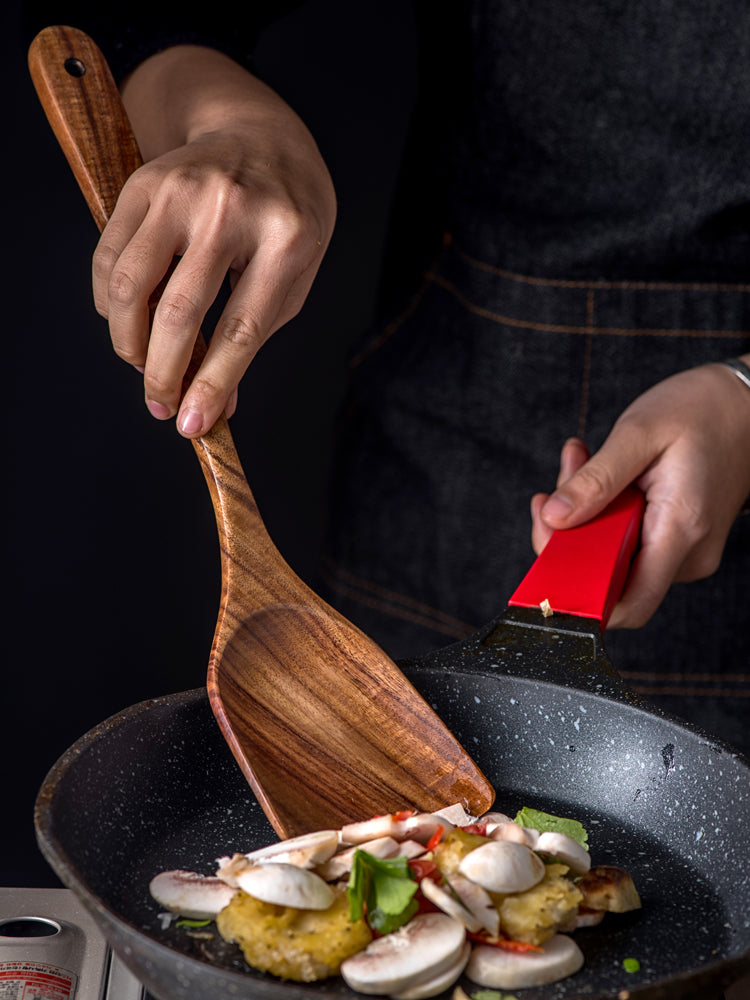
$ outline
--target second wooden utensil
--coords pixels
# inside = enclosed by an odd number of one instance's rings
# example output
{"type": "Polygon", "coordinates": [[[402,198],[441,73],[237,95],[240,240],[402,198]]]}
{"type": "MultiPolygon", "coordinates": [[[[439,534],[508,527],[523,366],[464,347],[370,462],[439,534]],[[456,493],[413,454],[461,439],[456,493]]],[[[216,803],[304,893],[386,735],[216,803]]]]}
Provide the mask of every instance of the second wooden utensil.
{"type": "MultiPolygon", "coordinates": [[[[492,805],[494,791],[464,749],[391,660],[378,646],[319,598],[291,571],[268,535],[243,472],[226,420],[222,418],[209,433],[194,442],[216,512],[222,559],[222,596],[206,682],[212,707],[224,735],[272,825],[284,837],[410,806],[430,810],[459,800],[477,815],[492,805]]],[[[105,226],[124,183],[142,161],[113,78],[95,42],[76,29],[58,26],[44,29],[31,44],[29,66],[41,103],[100,229],[105,226]]],[[[201,347],[192,361],[199,364],[201,347]]]]}

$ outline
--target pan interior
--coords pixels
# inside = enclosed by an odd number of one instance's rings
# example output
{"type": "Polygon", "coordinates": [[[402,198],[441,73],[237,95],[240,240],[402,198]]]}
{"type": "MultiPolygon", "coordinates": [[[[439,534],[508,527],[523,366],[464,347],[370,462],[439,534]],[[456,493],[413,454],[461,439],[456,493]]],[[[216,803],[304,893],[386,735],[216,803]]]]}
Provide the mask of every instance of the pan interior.
{"type": "MultiPolygon", "coordinates": [[[[747,827],[750,779],[746,763],[699,733],[650,713],[554,685],[507,677],[425,670],[411,672],[410,677],[465,744],[497,789],[497,808],[512,815],[523,804],[579,819],[588,830],[593,862],[618,864],[630,870],[643,899],[641,912],[608,916],[601,926],[576,933],[587,960],[581,972],[557,985],[523,991],[528,1000],[616,995],[626,988],[634,998],[649,986],[728,959],[750,959],[750,884],[742,859],[750,855],[747,827]],[[629,975],[621,964],[625,958],[638,958],[641,971],[629,975]]],[[[40,794],[37,823],[41,846],[63,881],[74,889],[137,951],[140,939],[164,954],[212,974],[229,975],[231,995],[260,997],[353,996],[339,980],[306,986],[285,984],[246,969],[236,949],[173,927],[162,929],[147,883],[159,870],[182,867],[211,874],[218,855],[248,850],[277,839],[225,746],[202,691],[138,705],[91,732],[53,770],[40,794]]]]}

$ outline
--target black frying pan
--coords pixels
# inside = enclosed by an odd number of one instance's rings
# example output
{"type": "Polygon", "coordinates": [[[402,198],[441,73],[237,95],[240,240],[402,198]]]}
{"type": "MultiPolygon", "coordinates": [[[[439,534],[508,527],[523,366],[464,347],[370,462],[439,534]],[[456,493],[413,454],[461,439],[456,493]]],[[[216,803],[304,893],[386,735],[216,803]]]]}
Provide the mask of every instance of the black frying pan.
{"type": "MultiPolygon", "coordinates": [[[[593,863],[616,863],[631,871],[644,903],[641,911],[607,916],[600,926],[576,933],[587,960],[581,972],[559,984],[521,991],[523,1000],[626,998],[691,998],[709,1000],[750,968],[750,763],[719,740],[642,705],[600,661],[555,667],[549,658],[508,648],[506,615],[470,640],[403,668],[475,758],[497,789],[497,807],[511,814],[524,803],[580,819],[589,831],[593,863]],[[638,958],[642,969],[630,975],[621,966],[624,958],[638,958]]],[[[64,884],[73,889],[90,909],[117,953],[159,1000],[246,1000],[312,1000],[354,996],[338,978],[313,985],[290,984],[247,969],[235,948],[189,937],[183,929],[160,930],[157,904],[150,899],[147,883],[159,870],[180,867],[212,874],[217,856],[260,846],[276,838],[229,752],[201,690],[141,703],[100,725],[75,744],[52,769],[39,794],[36,819],[40,847],[64,884]]]]}

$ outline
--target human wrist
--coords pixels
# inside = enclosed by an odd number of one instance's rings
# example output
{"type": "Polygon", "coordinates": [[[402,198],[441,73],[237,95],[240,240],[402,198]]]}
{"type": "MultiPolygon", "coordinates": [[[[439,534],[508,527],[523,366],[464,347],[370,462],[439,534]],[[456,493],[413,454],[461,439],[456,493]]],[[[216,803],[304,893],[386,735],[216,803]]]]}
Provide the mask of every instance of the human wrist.
{"type": "Polygon", "coordinates": [[[723,359],[717,363],[733,373],[737,380],[750,390],[750,354],[742,356],[739,356],[723,359]]]}
{"type": "Polygon", "coordinates": [[[146,59],[123,82],[121,90],[123,100],[145,160],[149,160],[188,143],[204,134],[272,113],[283,101],[268,87],[223,52],[198,45],[175,45],[146,59]]]}

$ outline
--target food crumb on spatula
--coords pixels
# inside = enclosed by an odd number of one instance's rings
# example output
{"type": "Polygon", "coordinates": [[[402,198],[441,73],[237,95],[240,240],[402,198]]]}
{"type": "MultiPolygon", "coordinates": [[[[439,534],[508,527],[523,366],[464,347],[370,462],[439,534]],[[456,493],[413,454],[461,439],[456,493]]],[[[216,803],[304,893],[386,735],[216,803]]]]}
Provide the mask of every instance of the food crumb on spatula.
{"type": "Polygon", "coordinates": [[[543,615],[545,618],[550,617],[554,614],[553,610],[548,599],[545,598],[539,605],[543,615]]]}

